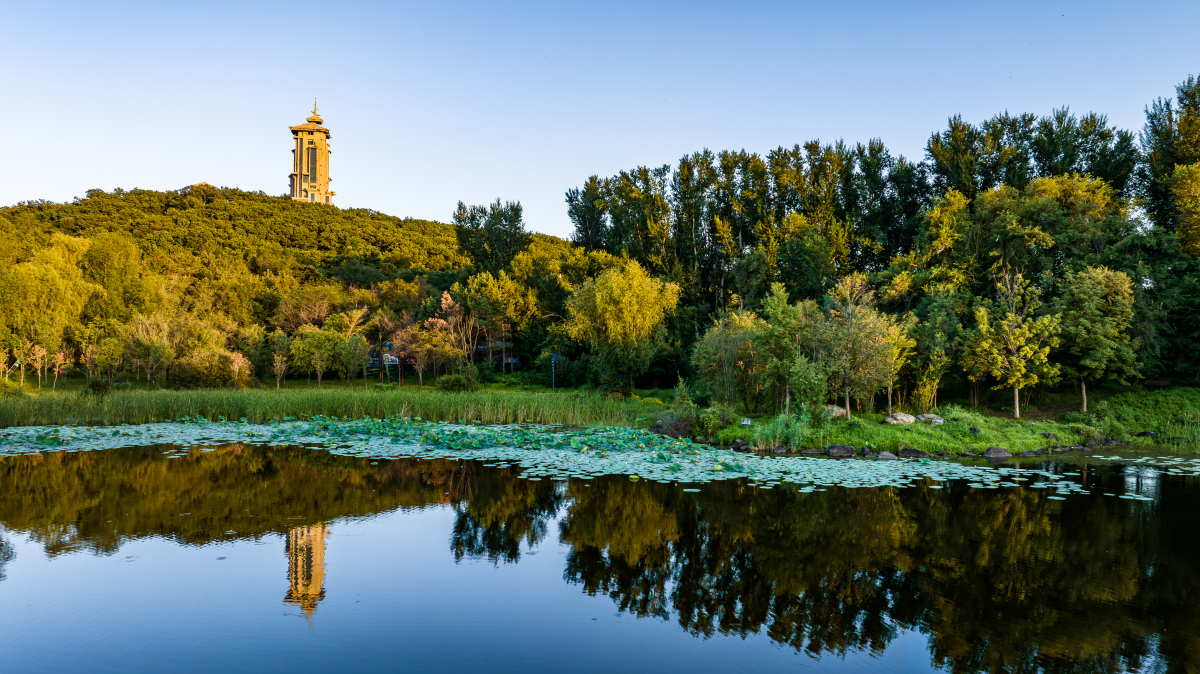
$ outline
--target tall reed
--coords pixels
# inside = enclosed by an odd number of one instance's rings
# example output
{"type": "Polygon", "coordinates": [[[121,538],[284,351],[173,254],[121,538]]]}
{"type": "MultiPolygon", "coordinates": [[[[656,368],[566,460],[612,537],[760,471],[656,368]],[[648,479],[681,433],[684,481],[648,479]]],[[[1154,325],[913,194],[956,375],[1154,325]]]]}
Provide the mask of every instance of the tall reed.
{"type": "Polygon", "coordinates": [[[105,425],[149,423],[198,416],[213,420],[223,417],[230,420],[246,419],[253,422],[321,415],[352,418],[406,416],[438,421],[474,421],[484,423],[532,423],[580,426],[587,425],[631,425],[650,417],[662,408],[658,405],[575,392],[543,393],[484,391],[470,393],[422,392],[399,390],[249,391],[221,390],[162,390],[158,391],[119,391],[100,396],[71,393],[50,393],[0,398],[0,427],[35,425],[105,425]]]}

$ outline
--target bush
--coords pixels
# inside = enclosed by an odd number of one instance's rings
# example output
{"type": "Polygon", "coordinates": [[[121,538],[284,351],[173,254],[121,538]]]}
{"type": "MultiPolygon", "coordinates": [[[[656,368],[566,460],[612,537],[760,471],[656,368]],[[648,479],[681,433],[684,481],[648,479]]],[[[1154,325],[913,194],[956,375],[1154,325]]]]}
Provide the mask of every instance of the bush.
{"type": "Polygon", "coordinates": [[[437,388],[442,391],[458,393],[471,390],[468,379],[465,376],[457,374],[451,374],[440,377],[437,381],[437,388]]]}
{"type": "Polygon", "coordinates": [[[0,397],[13,397],[27,395],[27,393],[22,389],[18,383],[6,380],[0,380],[0,397]]]}
{"type": "Polygon", "coordinates": [[[700,430],[705,437],[714,437],[719,431],[727,426],[734,421],[735,417],[732,409],[728,406],[718,404],[718,405],[708,408],[699,414],[698,423],[700,430]]]}
{"type": "Polygon", "coordinates": [[[107,395],[113,388],[112,382],[97,378],[89,382],[81,391],[83,394],[100,396],[107,395]]]}
{"type": "Polygon", "coordinates": [[[481,383],[495,383],[498,379],[498,374],[494,360],[489,359],[480,363],[476,366],[477,377],[477,381],[481,383]]]}

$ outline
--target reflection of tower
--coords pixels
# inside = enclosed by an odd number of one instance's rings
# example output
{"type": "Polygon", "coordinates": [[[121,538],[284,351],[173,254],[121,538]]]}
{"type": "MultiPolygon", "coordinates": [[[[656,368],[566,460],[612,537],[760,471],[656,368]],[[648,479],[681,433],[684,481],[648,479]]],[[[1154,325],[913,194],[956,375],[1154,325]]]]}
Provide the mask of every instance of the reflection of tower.
{"type": "Polygon", "coordinates": [[[288,557],[288,574],[290,586],[284,602],[300,607],[305,617],[310,619],[315,612],[319,602],[324,599],[325,551],[325,539],[328,534],[328,527],[326,523],[294,528],[286,534],[286,550],[288,557]]]}

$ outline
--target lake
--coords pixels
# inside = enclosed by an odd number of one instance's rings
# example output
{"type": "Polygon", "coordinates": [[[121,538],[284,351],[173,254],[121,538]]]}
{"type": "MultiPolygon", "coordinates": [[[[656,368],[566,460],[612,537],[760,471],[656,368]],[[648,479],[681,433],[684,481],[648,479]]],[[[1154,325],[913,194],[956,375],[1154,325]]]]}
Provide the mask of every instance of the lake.
{"type": "Polygon", "coordinates": [[[13,672],[366,671],[610,672],[614,671],[1047,672],[1200,671],[1200,485],[1195,462],[1117,463],[1088,457],[1022,464],[1031,471],[998,473],[994,481],[915,479],[909,487],[757,484],[735,479],[688,485],[610,475],[526,480],[521,467],[466,460],[343,456],[320,449],[235,443],[187,448],[162,445],[0,456],[0,670],[13,672]],[[1051,479],[1072,484],[1050,491],[1051,479]]]}

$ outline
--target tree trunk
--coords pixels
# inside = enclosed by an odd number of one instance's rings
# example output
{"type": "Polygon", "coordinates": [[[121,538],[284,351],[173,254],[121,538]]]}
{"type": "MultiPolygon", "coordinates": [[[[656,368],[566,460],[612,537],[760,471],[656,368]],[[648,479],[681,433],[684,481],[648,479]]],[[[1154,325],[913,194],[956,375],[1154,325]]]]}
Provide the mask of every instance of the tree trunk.
{"type": "Polygon", "coordinates": [[[892,403],[892,385],[893,384],[889,383],[887,389],[887,404],[888,416],[891,416],[893,412],[892,403]]]}
{"type": "Polygon", "coordinates": [[[280,392],[281,383],[280,378],[276,377],[277,387],[277,393],[280,392]]]}
{"type": "Polygon", "coordinates": [[[1014,418],[1020,418],[1020,410],[1019,389],[1016,387],[1013,388],[1014,400],[1014,418]]]}
{"type": "Polygon", "coordinates": [[[322,373],[318,371],[317,375],[318,389],[322,388],[321,387],[322,377],[322,373]]]}
{"type": "Polygon", "coordinates": [[[419,378],[419,391],[423,391],[423,373],[422,369],[417,371],[419,378]]]}
{"type": "Polygon", "coordinates": [[[846,417],[849,422],[851,417],[850,400],[850,394],[849,389],[845,389],[845,401],[846,417]]]}
{"type": "Polygon", "coordinates": [[[785,384],[785,416],[790,416],[790,382],[785,384]]]}
{"type": "Polygon", "coordinates": [[[1081,377],[1080,381],[1082,396],[1082,412],[1087,412],[1087,400],[1086,383],[1081,377]]]}

